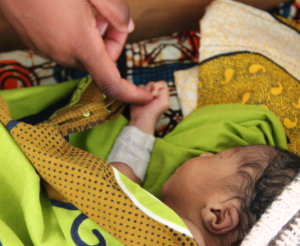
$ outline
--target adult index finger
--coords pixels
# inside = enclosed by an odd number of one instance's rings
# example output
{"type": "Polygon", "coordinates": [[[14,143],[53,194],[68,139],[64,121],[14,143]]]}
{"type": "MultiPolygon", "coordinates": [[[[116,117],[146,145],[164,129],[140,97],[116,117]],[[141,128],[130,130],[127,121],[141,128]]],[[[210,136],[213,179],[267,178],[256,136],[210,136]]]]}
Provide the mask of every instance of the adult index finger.
{"type": "Polygon", "coordinates": [[[80,62],[85,67],[101,90],[107,95],[124,102],[131,103],[144,103],[148,102],[152,99],[152,95],[143,88],[138,88],[133,84],[126,80],[121,78],[120,74],[115,64],[106,50],[106,48],[102,39],[97,30],[96,29],[91,31],[86,34],[84,39],[81,44],[84,49],[79,47],[76,54],[77,58],[80,62]]]}

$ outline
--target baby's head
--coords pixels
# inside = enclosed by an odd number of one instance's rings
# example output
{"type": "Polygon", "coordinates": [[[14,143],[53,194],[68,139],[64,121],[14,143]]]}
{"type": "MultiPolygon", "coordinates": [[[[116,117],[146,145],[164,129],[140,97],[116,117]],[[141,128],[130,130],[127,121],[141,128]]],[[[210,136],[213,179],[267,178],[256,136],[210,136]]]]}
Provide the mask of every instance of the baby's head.
{"type": "Polygon", "coordinates": [[[207,153],[195,158],[189,160],[179,167],[171,177],[164,185],[162,191],[162,197],[164,202],[172,208],[187,222],[199,230],[200,236],[206,245],[231,245],[240,241],[253,225],[261,216],[277,195],[279,195],[286,185],[291,182],[300,170],[300,158],[290,152],[266,145],[254,145],[250,146],[238,147],[225,150],[217,154],[207,153]]]}

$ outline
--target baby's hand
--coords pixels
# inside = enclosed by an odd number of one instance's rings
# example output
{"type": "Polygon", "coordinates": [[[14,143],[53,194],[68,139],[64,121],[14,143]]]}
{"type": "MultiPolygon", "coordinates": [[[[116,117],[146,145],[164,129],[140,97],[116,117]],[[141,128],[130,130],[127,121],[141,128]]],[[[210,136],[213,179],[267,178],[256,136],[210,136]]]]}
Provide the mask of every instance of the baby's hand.
{"type": "Polygon", "coordinates": [[[147,133],[153,134],[155,129],[155,125],[160,115],[166,111],[169,107],[170,102],[169,95],[169,90],[167,84],[163,80],[158,82],[149,82],[145,87],[146,90],[152,93],[153,97],[153,100],[146,104],[142,105],[132,105],[130,109],[130,121],[129,125],[134,126],[147,133]]]}

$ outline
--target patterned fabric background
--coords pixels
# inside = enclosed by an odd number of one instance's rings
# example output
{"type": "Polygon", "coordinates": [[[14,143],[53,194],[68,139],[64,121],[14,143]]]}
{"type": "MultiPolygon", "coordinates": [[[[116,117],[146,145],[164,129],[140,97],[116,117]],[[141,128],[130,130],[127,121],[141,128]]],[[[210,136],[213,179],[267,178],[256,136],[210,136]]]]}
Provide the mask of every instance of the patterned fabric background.
{"type": "MultiPolygon", "coordinates": [[[[197,31],[190,31],[189,32],[175,33],[169,36],[153,39],[132,44],[127,44],[117,64],[122,76],[133,82],[137,85],[145,84],[150,81],[155,81],[164,80],[168,83],[171,93],[171,105],[169,110],[161,117],[157,126],[156,136],[162,136],[172,130],[182,118],[182,115],[176,93],[173,74],[174,71],[188,68],[197,64],[198,60],[199,39],[197,31]]],[[[86,73],[72,69],[65,68],[55,63],[41,57],[35,54],[31,51],[16,51],[12,52],[0,54],[0,89],[11,89],[58,83],[74,79],[82,78],[88,76],[86,73]]]]}
{"type": "Polygon", "coordinates": [[[293,1],[288,1],[279,5],[278,7],[270,11],[273,13],[278,14],[283,17],[286,18],[296,20],[299,22],[300,22],[300,0],[291,0],[293,1]]]}
{"type": "Polygon", "coordinates": [[[41,57],[35,54],[32,51],[29,50],[25,51],[16,51],[5,53],[0,53],[0,89],[12,89],[35,86],[41,85],[58,83],[82,77],[87,76],[87,74],[77,70],[65,68],[56,63],[41,57]]]}
{"type": "MultiPolygon", "coordinates": [[[[150,81],[156,81],[163,80],[167,81],[171,92],[171,104],[170,108],[160,119],[157,125],[156,136],[163,136],[172,130],[182,118],[182,114],[176,92],[175,87],[173,73],[178,70],[189,68],[197,64],[199,53],[199,31],[188,31],[190,32],[176,33],[169,36],[153,39],[131,44],[127,44],[118,62],[118,67],[122,76],[138,85],[144,84],[150,81]]],[[[81,78],[88,76],[87,74],[76,70],[65,68],[53,62],[39,56],[30,51],[16,51],[0,54],[0,89],[11,89],[49,84],[60,83],[69,80],[81,78]]],[[[300,0],[292,0],[280,5],[270,11],[273,14],[278,14],[284,17],[300,21],[300,0]]]]}
{"type": "Polygon", "coordinates": [[[145,84],[150,81],[154,81],[165,80],[168,84],[170,91],[170,107],[161,117],[156,127],[156,136],[162,137],[174,128],[182,118],[182,114],[178,98],[176,92],[173,73],[178,70],[189,68],[198,63],[199,37],[199,32],[193,31],[188,32],[175,33],[170,36],[163,37],[126,45],[123,55],[119,60],[119,66],[122,76],[133,82],[137,85],[145,84]],[[121,69],[125,67],[127,69],[121,69]]]}

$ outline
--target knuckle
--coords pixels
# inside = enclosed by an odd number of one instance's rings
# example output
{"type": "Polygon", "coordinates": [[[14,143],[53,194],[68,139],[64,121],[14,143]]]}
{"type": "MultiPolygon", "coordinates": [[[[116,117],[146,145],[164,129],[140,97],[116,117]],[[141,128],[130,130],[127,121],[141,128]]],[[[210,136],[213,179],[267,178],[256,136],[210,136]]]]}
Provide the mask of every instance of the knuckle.
{"type": "Polygon", "coordinates": [[[97,83],[98,87],[100,88],[101,92],[112,98],[117,99],[118,99],[119,93],[118,93],[119,91],[117,86],[110,84],[112,83],[106,82],[101,81],[97,83]]]}
{"type": "Polygon", "coordinates": [[[98,86],[99,86],[102,92],[110,96],[114,95],[114,91],[113,86],[112,86],[108,83],[103,83],[101,80],[99,83],[98,81],[98,86]]]}
{"type": "Polygon", "coordinates": [[[123,23],[127,25],[130,19],[130,13],[128,4],[125,1],[121,0],[116,1],[120,3],[118,3],[119,9],[119,13],[122,15],[120,15],[122,23],[123,23]]]}
{"type": "Polygon", "coordinates": [[[113,0],[107,0],[109,15],[116,22],[127,27],[128,24],[130,19],[130,13],[128,4],[125,1],[121,0],[117,0],[111,1],[113,0]]]}

